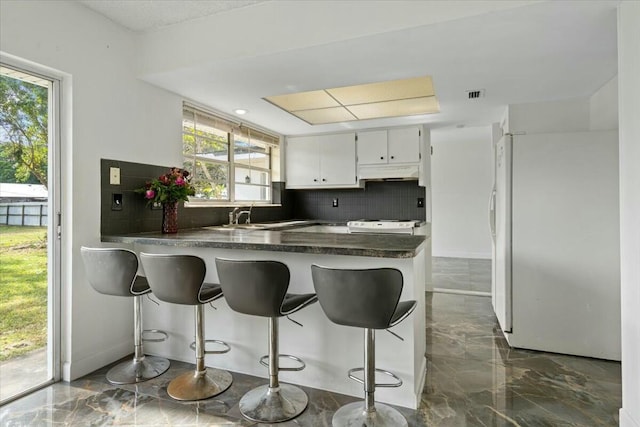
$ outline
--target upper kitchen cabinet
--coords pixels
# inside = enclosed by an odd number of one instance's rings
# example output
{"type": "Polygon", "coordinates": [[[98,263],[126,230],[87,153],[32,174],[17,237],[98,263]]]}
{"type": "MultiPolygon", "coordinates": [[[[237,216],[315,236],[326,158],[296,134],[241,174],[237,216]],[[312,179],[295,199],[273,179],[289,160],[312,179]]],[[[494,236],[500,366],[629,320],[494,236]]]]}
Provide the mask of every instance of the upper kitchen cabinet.
{"type": "Polygon", "coordinates": [[[410,127],[385,130],[367,131],[358,133],[358,142],[357,146],[358,160],[358,165],[371,165],[405,163],[420,163],[420,140],[421,132],[420,127],[410,127]]]}
{"type": "Polygon", "coordinates": [[[416,126],[397,128],[392,128],[384,130],[370,130],[358,132],[357,148],[358,158],[357,167],[359,181],[393,179],[418,180],[418,185],[426,187],[430,186],[430,130],[423,125],[416,126]]]}
{"type": "Polygon", "coordinates": [[[388,139],[386,130],[374,131],[358,132],[357,152],[358,164],[386,164],[388,160],[388,154],[387,143],[388,139]]]}
{"type": "Polygon", "coordinates": [[[420,141],[421,131],[419,127],[412,127],[408,128],[388,129],[388,147],[389,163],[397,163],[420,162],[420,141]]]}
{"type": "Polygon", "coordinates": [[[287,138],[286,153],[286,172],[287,188],[349,188],[358,187],[356,176],[356,151],[355,132],[338,134],[294,137],[287,138]]]}

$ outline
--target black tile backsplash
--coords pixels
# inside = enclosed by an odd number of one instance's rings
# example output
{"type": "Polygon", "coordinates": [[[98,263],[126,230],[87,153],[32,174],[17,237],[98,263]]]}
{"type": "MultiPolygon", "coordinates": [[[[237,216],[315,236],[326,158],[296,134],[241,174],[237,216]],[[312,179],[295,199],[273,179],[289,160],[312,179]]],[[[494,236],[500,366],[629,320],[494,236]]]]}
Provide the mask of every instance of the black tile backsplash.
{"type": "MultiPolygon", "coordinates": [[[[391,181],[377,182],[367,182],[364,189],[314,190],[286,190],[284,182],[273,182],[272,189],[275,203],[281,203],[280,207],[254,207],[252,213],[252,223],[292,219],[311,219],[341,221],[357,219],[407,219],[426,220],[425,208],[417,208],[417,198],[425,196],[425,188],[417,186],[417,181],[391,181]],[[338,198],[338,207],[333,207],[333,201],[338,198]]],[[[143,187],[146,181],[166,173],[170,167],[135,163],[116,160],[101,159],[101,234],[110,235],[161,230],[162,210],[148,208],[142,195],[134,192],[135,189],[143,187]],[[109,180],[110,167],[120,167],[120,185],[110,185],[109,180]],[[112,210],[113,193],[122,195],[122,210],[112,210]]],[[[228,223],[228,213],[234,208],[228,207],[198,207],[186,208],[180,203],[178,218],[179,228],[183,229],[228,223]]]]}
{"type": "Polygon", "coordinates": [[[425,198],[425,188],[418,186],[418,181],[368,181],[364,189],[314,190],[288,190],[288,197],[292,205],[293,218],[310,218],[324,220],[344,221],[358,219],[367,219],[426,220],[426,212],[424,207],[417,208],[417,198],[425,198]],[[338,198],[338,207],[333,207],[333,200],[338,198]]]}
{"type": "MultiPolygon", "coordinates": [[[[146,182],[167,172],[170,167],[151,165],[106,159],[101,159],[101,234],[109,235],[161,230],[162,210],[148,208],[142,195],[134,192],[135,189],[143,187],[146,182]],[[109,177],[110,167],[120,167],[120,185],[110,185],[109,177]],[[112,210],[112,199],[115,192],[123,195],[122,210],[112,210]]],[[[228,223],[228,213],[234,208],[228,207],[198,207],[186,208],[180,202],[178,217],[178,226],[183,229],[228,223]]],[[[284,182],[274,182],[272,186],[274,197],[274,203],[280,203],[282,207],[254,207],[252,211],[252,222],[276,221],[291,218],[292,214],[287,201],[287,193],[284,189],[284,182]]]]}

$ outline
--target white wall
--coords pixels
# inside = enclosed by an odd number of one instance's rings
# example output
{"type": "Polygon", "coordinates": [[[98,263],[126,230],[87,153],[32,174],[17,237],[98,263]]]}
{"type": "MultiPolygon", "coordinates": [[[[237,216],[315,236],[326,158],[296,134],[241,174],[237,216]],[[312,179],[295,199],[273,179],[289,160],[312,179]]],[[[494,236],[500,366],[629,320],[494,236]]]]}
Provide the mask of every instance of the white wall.
{"type": "Polygon", "coordinates": [[[493,185],[492,152],[492,126],[478,127],[438,129],[431,131],[431,143],[433,147],[433,155],[431,160],[432,180],[432,246],[433,256],[442,257],[483,258],[490,259],[492,249],[489,231],[488,206],[490,192],[493,185]]]}
{"type": "Polygon", "coordinates": [[[517,133],[524,132],[529,134],[532,133],[541,133],[581,131],[589,130],[590,126],[590,109],[589,98],[572,98],[574,99],[559,100],[544,102],[517,104],[512,104],[508,106],[508,127],[504,132],[517,133]]]}
{"type": "Polygon", "coordinates": [[[619,5],[618,22],[619,113],[620,163],[621,252],[622,348],[622,381],[623,403],[620,413],[620,427],[640,427],[640,241],[640,148],[640,51],[640,2],[624,1],[619,5]]]}
{"type": "Polygon", "coordinates": [[[181,98],[137,80],[132,66],[136,56],[133,35],[105,18],[74,2],[27,1],[4,1],[0,3],[0,50],[3,54],[20,58],[54,69],[54,73],[63,77],[62,145],[63,281],[63,377],[67,380],[79,377],[133,351],[132,334],[132,303],[130,299],[107,297],[98,294],[89,287],[79,255],[80,245],[99,245],[100,215],[100,157],[155,164],[181,165],[181,98]]]}
{"type": "Polygon", "coordinates": [[[505,132],[514,133],[542,133],[567,132],[593,130],[612,130],[618,128],[618,77],[615,76],[589,97],[520,104],[512,104],[508,106],[503,121],[503,128],[505,132]]]}
{"type": "Polygon", "coordinates": [[[618,129],[618,78],[616,75],[591,96],[589,101],[590,107],[590,130],[609,130],[618,129]]]}

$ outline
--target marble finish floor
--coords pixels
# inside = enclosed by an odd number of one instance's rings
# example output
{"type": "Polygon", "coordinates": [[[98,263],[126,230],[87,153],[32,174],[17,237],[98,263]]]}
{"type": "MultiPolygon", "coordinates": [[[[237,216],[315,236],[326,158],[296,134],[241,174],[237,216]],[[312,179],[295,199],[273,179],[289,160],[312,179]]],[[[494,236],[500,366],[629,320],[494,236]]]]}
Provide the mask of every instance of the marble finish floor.
{"type": "MultiPolygon", "coordinates": [[[[618,410],[621,405],[621,382],[620,363],[600,360],[509,348],[500,331],[491,307],[490,298],[442,293],[427,293],[426,298],[427,315],[426,324],[428,370],[420,406],[416,411],[398,408],[413,426],[618,426],[618,410]]],[[[170,371],[159,378],[138,385],[116,386],[107,383],[104,377],[107,367],[70,383],[57,383],[0,408],[0,426],[38,426],[43,425],[93,426],[108,425],[150,426],[264,426],[242,418],[236,405],[242,393],[266,380],[234,373],[233,387],[219,396],[196,403],[182,403],[171,400],[166,393],[166,385],[174,377],[194,367],[189,364],[173,361],[170,371]]],[[[310,405],[300,417],[277,426],[330,426],[335,409],[357,398],[302,387],[310,397],[310,405]]],[[[460,260],[460,269],[468,268],[470,260],[460,260]]],[[[449,268],[454,268],[457,261],[444,259],[449,268]]]]}
{"type": "Polygon", "coordinates": [[[588,358],[510,348],[503,336],[492,310],[490,298],[441,293],[427,294],[427,355],[429,361],[426,384],[419,411],[426,426],[618,426],[618,409],[622,404],[620,363],[588,358]]]}
{"type": "Polygon", "coordinates": [[[487,259],[474,259],[452,258],[434,257],[432,264],[432,279],[434,287],[443,290],[467,291],[491,293],[491,260],[487,259]]]}

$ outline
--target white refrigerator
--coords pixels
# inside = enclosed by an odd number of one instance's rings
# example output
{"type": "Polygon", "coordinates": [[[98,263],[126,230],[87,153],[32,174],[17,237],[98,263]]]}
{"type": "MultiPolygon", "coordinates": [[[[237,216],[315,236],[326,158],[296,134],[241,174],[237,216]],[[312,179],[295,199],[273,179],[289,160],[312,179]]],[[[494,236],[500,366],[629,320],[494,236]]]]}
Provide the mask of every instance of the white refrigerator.
{"type": "Polygon", "coordinates": [[[620,271],[619,248],[618,141],[616,130],[520,135],[505,134],[495,146],[495,183],[490,202],[490,222],[493,241],[493,266],[492,303],[501,328],[509,344],[513,347],[615,360],[620,360],[620,271]]]}

